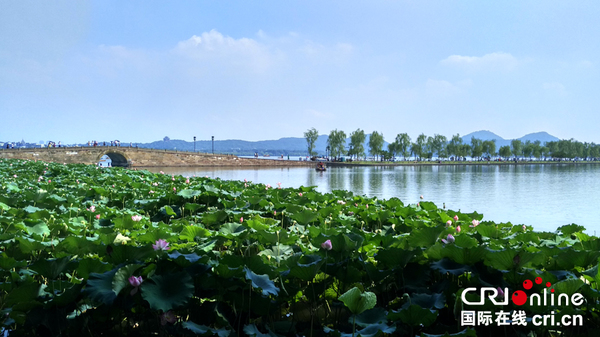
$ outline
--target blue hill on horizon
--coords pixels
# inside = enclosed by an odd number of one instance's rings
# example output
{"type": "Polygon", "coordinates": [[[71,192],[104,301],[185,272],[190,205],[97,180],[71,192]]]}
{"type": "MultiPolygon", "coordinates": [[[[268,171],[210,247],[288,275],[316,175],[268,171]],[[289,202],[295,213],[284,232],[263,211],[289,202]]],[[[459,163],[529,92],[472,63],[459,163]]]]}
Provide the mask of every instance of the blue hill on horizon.
{"type": "MultiPolygon", "coordinates": [[[[214,140],[214,149],[215,153],[224,153],[240,155],[252,155],[255,153],[262,155],[268,154],[272,156],[287,155],[294,155],[305,156],[307,153],[307,143],[305,138],[301,137],[287,137],[274,140],[250,141],[238,140],[214,140]]],[[[194,142],[181,140],[161,140],[156,142],[138,144],[138,146],[146,148],[167,149],[175,149],[185,151],[194,151],[194,142]]],[[[470,144],[473,137],[483,140],[488,140],[495,139],[497,148],[506,145],[510,145],[511,139],[505,139],[490,131],[484,130],[473,132],[461,137],[464,143],[470,144]]],[[[528,140],[532,142],[539,139],[543,144],[550,141],[557,141],[560,139],[545,132],[537,132],[528,134],[518,139],[524,142],[528,140]]],[[[326,153],[328,135],[320,135],[315,143],[315,151],[322,156],[326,153]]],[[[212,150],[212,142],[206,140],[196,141],[196,151],[210,153],[212,150]]],[[[369,134],[364,144],[365,151],[368,153],[368,144],[369,134]]],[[[384,149],[387,149],[388,142],[384,142],[384,149]]],[[[350,139],[347,137],[346,143],[350,144],[350,139]]]]}

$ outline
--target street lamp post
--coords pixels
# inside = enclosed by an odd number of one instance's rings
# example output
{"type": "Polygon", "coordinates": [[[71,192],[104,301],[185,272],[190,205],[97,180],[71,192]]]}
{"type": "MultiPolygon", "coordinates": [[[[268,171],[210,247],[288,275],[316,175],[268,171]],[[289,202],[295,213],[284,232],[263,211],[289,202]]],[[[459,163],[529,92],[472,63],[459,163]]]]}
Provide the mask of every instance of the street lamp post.
{"type": "Polygon", "coordinates": [[[194,141],[194,152],[196,152],[196,136],[193,137],[194,141]]]}
{"type": "Polygon", "coordinates": [[[214,154],[214,136],[211,136],[212,140],[212,154],[214,154]]]}

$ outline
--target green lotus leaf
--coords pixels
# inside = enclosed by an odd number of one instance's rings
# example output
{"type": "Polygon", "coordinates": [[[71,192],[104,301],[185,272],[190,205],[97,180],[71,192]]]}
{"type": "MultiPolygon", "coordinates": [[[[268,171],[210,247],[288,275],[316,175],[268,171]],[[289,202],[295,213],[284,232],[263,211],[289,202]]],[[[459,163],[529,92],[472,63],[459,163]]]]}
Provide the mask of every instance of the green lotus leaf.
{"type": "Polygon", "coordinates": [[[362,292],[359,288],[355,287],[342,294],[339,298],[353,314],[357,315],[367,310],[374,308],[377,302],[377,298],[375,294],[371,292],[362,292]]]}
{"type": "Polygon", "coordinates": [[[383,308],[378,307],[367,310],[360,314],[349,318],[349,323],[353,324],[353,322],[357,325],[362,327],[366,327],[372,325],[383,324],[387,323],[387,316],[388,312],[383,308]]]}
{"type": "Polygon", "coordinates": [[[404,268],[409,261],[415,256],[415,252],[411,250],[407,250],[399,248],[392,247],[380,250],[375,254],[375,259],[380,262],[384,265],[391,269],[400,268],[404,268]]]}
{"type": "Polygon", "coordinates": [[[576,278],[569,279],[563,280],[551,285],[550,290],[554,289],[557,297],[559,293],[560,294],[566,294],[570,296],[577,292],[584,284],[583,280],[576,278]]]}
{"type": "Polygon", "coordinates": [[[224,328],[216,329],[212,329],[207,327],[203,325],[199,325],[192,322],[188,321],[182,323],[182,326],[187,329],[190,330],[196,334],[199,334],[209,336],[227,337],[230,336],[232,331],[224,328]]]}
{"type": "Polygon", "coordinates": [[[269,279],[268,275],[258,275],[253,272],[248,268],[244,268],[246,275],[246,279],[251,281],[252,287],[261,289],[264,296],[271,294],[276,296],[280,289],[275,286],[273,281],[269,279]]]}
{"type": "Polygon", "coordinates": [[[416,304],[412,304],[407,308],[392,312],[388,316],[389,319],[393,321],[400,319],[404,323],[410,326],[416,327],[417,326],[422,326],[427,327],[434,323],[438,315],[437,311],[432,310],[423,308],[416,304]]]}
{"type": "Polygon", "coordinates": [[[39,274],[51,280],[57,279],[62,274],[66,272],[70,272],[79,264],[75,261],[70,261],[70,258],[65,257],[58,259],[44,259],[38,260],[32,264],[29,268],[35,271],[39,274]]]}
{"type": "Polygon", "coordinates": [[[0,210],[5,211],[9,210],[10,208],[11,210],[11,207],[4,203],[0,202],[0,210]]]}
{"type": "Polygon", "coordinates": [[[7,184],[6,187],[9,192],[19,192],[21,191],[16,183],[11,182],[7,184]]]}
{"type": "Polygon", "coordinates": [[[161,310],[165,312],[183,305],[187,303],[188,299],[192,297],[194,290],[194,285],[193,280],[189,274],[185,272],[179,272],[177,273],[171,273],[164,275],[155,275],[149,280],[145,280],[140,287],[142,292],[142,297],[149,303],[151,308],[157,310],[161,310]]]}
{"type": "Polygon", "coordinates": [[[213,212],[209,212],[203,213],[202,218],[202,222],[207,225],[219,224],[220,223],[227,218],[228,214],[223,210],[218,210],[220,211],[213,212]]]}
{"type": "Polygon", "coordinates": [[[82,278],[87,279],[91,273],[95,273],[100,274],[104,273],[112,269],[111,265],[100,260],[93,258],[87,257],[80,260],[78,266],[75,271],[77,276],[82,278]]]}
{"type": "Polygon", "coordinates": [[[101,274],[95,273],[91,273],[88,279],[84,292],[90,299],[99,302],[103,303],[107,305],[111,305],[117,297],[112,287],[113,279],[118,269],[114,269],[107,272],[101,274]]]}
{"type": "Polygon", "coordinates": [[[119,268],[113,278],[112,284],[112,288],[114,292],[118,295],[121,291],[121,290],[129,285],[129,280],[128,282],[129,277],[133,276],[136,270],[143,266],[139,264],[131,264],[126,266],[119,268]]]}
{"type": "Polygon", "coordinates": [[[409,236],[408,241],[411,247],[415,248],[419,247],[423,247],[427,248],[434,244],[439,239],[440,233],[446,228],[443,226],[439,226],[435,227],[427,227],[418,229],[413,231],[409,236]]]}
{"type": "Polygon", "coordinates": [[[410,304],[414,304],[418,305],[423,308],[430,309],[444,309],[446,302],[446,296],[442,293],[433,293],[431,294],[427,293],[413,293],[410,297],[410,302],[406,302],[403,306],[403,308],[407,308],[410,304]]]}
{"type": "Polygon", "coordinates": [[[571,225],[566,225],[559,227],[558,227],[557,231],[560,231],[563,235],[568,236],[572,234],[581,232],[585,230],[585,227],[579,225],[573,224],[569,224],[571,225]]]}
{"type": "Polygon", "coordinates": [[[316,213],[312,211],[308,210],[305,209],[300,212],[296,213],[291,216],[291,218],[295,220],[302,225],[307,225],[311,223],[317,219],[319,215],[316,213]]]}
{"type": "Polygon", "coordinates": [[[249,324],[251,325],[246,325],[243,330],[248,336],[263,337],[277,337],[279,336],[275,334],[269,330],[269,332],[267,333],[263,333],[259,331],[257,327],[253,324],[249,324]]]}
{"type": "Polygon", "coordinates": [[[480,242],[476,239],[466,234],[455,235],[455,245],[464,248],[473,248],[478,246],[480,242]]]}
{"type": "Polygon", "coordinates": [[[450,274],[458,276],[471,271],[471,268],[467,265],[457,263],[447,258],[445,258],[439,261],[431,263],[431,268],[438,271],[442,274],[450,273],[450,274]]]}
{"type": "Polygon", "coordinates": [[[324,262],[320,256],[316,255],[302,255],[299,259],[295,260],[292,264],[288,259],[288,265],[291,269],[289,275],[300,279],[306,281],[312,281],[315,277],[321,268],[324,262]]]}
{"type": "Polygon", "coordinates": [[[219,231],[219,233],[223,234],[225,237],[232,238],[238,236],[244,232],[246,231],[246,227],[238,223],[227,223],[222,225],[219,231]]]}
{"type": "Polygon", "coordinates": [[[177,195],[188,199],[191,198],[201,195],[202,193],[201,191],[189,189],[185,189],[178,192],[177,195]]]}
{"type": "Polygon", "coordinates": [[[24,222],[25,226],[25,230],[26,230],[28,234],[34,234],[44,237],[42,236],[47,236],[50,234],[50,230],[45,222],[41,220],[34,221],[32,220],[25,220],[24,222]]]}
{"type": "Polygon", "coordinates": [[[22,209],[28,213],[35,213],[39,211],[42,211],[43,209],[36,207],[32,206],[28,206],[22,209]]]}

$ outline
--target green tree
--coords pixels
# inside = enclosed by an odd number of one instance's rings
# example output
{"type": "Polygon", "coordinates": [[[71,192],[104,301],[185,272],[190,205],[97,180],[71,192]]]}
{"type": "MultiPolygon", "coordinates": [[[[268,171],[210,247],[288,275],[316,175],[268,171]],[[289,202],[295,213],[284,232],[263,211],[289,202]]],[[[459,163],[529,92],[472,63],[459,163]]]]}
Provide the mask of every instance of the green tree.
{"type": "Polygon", "coordinates": [[[359,128],[355,131],[353,131],[350,135],[350,143],[351,151],[350,156],[363,157],[365,157],[364,143],[366,138],[364,131],[359,128]]]}
{"type": "Polygon", "coordinates": [[[420,134],[417,138],[415,144],[414,142],[411,148],[412,153],[417,156],[420,161],[425,151],[425,147],[427,142],[427,136],[424,134],[420,134]]]}
{"type": "Polygon", "coordinates": [[[447,157],[446,152],[446,147],[447,139],[444,135],[435,134],[433,138],[433,150],[436,154],[438,158],[443,158],[447,157]]]}
{"type": "MultiPolygon", "coordinates": [[[[391,158],[395,157],[398,150],[398,144],[394,141],[395,142],[388,143],[388,150],[383,152],[389,152],[390,158],[391,158]]],[[[385,157],[386,154],[384,153],[384,160],[388,160],[385,157]]]]}
{"type": "Polygon", "coordinates": [[[451,156],[459,156],[460,148],[463,143],[462,139],[459,134],[455,134],[457,135],[452,136],[451,140],[448,143],[446,147],[447,149],[447,153],[451,156]]]}
{"type": "Polygon", "coordinates": [[[500,147],[498,152],[500,157],[502,157],[508,160],[511,154],[510,146],[507,145],[505,146],[500,147]]]}
{"type": "Polygon", "coordinates": [[[404,160],[406,160],[406,157],[410,154],[410,150],[411,140],[408,134],[404,133],[402,133],[397,135],[395,139],[396,147],[397,152],[403,155],[404,156],[404,160]]]}
{"type": "Polygon", "coordinates": [[[306,138],[308,148],[308,152],[309,156],[313,156],[317,154],[313,151],[313,150],[315,146],[315,143],[318,138],[318,131],[313,127],[313,128],[308,130],[304,133],[304,137],[306,138]]]}
{"type": "Polygon", "coordinates": [[[345,153],[346,135],[343,131],[338,131],[337,129],[331,131],[327,141],[327,145],[328,145],[330,149],[330,153],[331,157],[337,158],[345,153]]]}
{"type": "Polygon", "coordinates": [[[427,159],[431,159],[433,157],[433,153],[435,150],[434,138],[430,136],[428,136],[427,139],[425,146],[425,155],[427,159]]]}
{"type": "Polygon", "coordinates": [[[472,136],[471,141],[472,155],[471,153],[472,158],[481,158],[484,152],[483,145],[483,141],[472,136]]]}
{"type": "Polygon", "coordinates": [[[487,154],[490,157],[494,157],[496,154],[496,147],[495,140],[485,140],[487,141],[483,141],[483,152],[487,154]]]}
{"type": "Polygon", "coordinates": [[[528,158],[531,159],[533,152],[533,145],[528,139],[523,146],[523,156],[528,158]]]}
{"type": "Polygon", "coordinates": [[[471,145],[467,144],[462,144],[458,146],[458,150],[457,155],[459,157],[465,157],[469,156],[472,152],[472,148],[471,145]]]}
{"type": "Polygon", "coordinates": [[[382,148],[384,143],[384,139],[382,134],[378,133],[377,131],[373,131],[369,138],[369,143],[368,143],[370,151],[370,154],[373,155],[377,156],[381,154],[382,148]]]}
{"type": "Polygon", "coordinates": [[[521,140],[515,139],[511,141],[512,154],[516,155],[514,156],[517,157],[518,157],[522,155],[523,148],[521,140]]]}

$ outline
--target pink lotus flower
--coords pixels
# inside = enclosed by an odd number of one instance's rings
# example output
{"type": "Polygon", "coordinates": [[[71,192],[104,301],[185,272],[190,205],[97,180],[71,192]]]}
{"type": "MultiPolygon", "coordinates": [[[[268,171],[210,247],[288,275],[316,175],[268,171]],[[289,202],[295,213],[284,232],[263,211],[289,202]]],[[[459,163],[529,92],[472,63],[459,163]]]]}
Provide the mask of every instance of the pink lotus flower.
{"type": "Polygon", "coordinates": [[[247,179],[244,179],[244,182],[247,182],[247,179]]]}
{"type": "Polygon", "coordinates": [[[461,232],[461,228],[462,227],[458,226],[457,225],[456,230],[459,234],[461,232]]]}
{"type": "Polygon", "coordinates": [[[113,189],[115,186],[116,185],[112,185],[113,189]]]}
{"type": "Polygon", "coordinates": [[[303,195],[301,192],[297,194],[300,196],[301,198],[303,195]]]}
{"type": "Polygon", "coordinates": [[[423,195],[420,195],[420,199],[423,199],[423,195]]]}
{"type": "Polygon", "coordinates": [[[164,173],[161,169],[160,174],[164,174],[164,173]]]}
{"type": "Polygon", "coordinates": [[[169,311],[160,315],[161,325],[166,325],[167,323],[171,323],[171,324],[176,322],[177,318],[172,312],[173,311],[169,311]]]}
{"type": "Polygon", "coordinates": [[[243,219],[244,220],[242,216],[239,221],[241,222],[239,223],[243,223],[243,219]]]}
{"type": "Polygon", "coordinates": [[[137,277],[135,276],[130,276],[128,280],[131,286],[135,287],[139,287],[143,281],[143,280],[142,276],[137,277]]]}
{"type": "Polygon", "coordinates": [[[370,208],[369,207],[368,203],[366,206],[366,209],[370,208]]]}
{"type": "Polygon", "coordinates": [[[277,214],[276,210],[275,212],[274,210],[274,216],[278,215],[277,214]]]}
{"type": "Polygon", "coordinates": [[[189,177],[188,179],[186,179],[185,183],[188,184],[190,183],[189,177]]]}
{"type": "Polygon", "coordinates": [[[95,206],[91,205],[93,206],[90,206],[89,210],[92,212],[95,212],[95,206]]]}
{"type": "Polygon", "coordinates": [[[447,227],[452,225],[452,220],[448,220],[446,223],[446,225],[447,227]]]}
{"type": "Polygon", "coordinates": [[[454,221],[458,221],[458,219],[459,219],[457,215],[456,215],[453,217],[454,221]]]}
{"type": "Polygon", "coordinates": [[[173,191],[176,191],[176,187],[173,187],[173,191]]]}
{"type": "Polygon", "coordinates": [[[142,217],[141,215],[135,215],[131,217],[134,222],[138,222],[141,221],[142,217]]]}
{"type": "Polygon", "coordinates": [[[527,231],[525,230],[527,229],[525,225],[522,225],[522,226],[523,231],[527,231]]]}
{"type": "Polygon", "coordinates": [[[479,225],[480,223],[478,220],[474,219],[472,221],[472,225],[469,226],[471,227],[475,227],[479,225]]]}
{"type": "MultiPolygon", "coordinates": [[[[76,180],[77,184],[81,183],[79,181],[79,180],[76,180]]],[[[40,178],[41,178],[41,177],[40,176],[40,178]]]]}
{"type": "Polygon", "coordinates": [[[151,191],[150,189],[149,194],[151,194],[155,193],[152,189],[151,191]]]}
{"type": "Polygon", "coordinates": [[[160,239],[156,241],[156,243],[152,245],[152,246],[155,251],[160,250],[169,250],[169,243],[162,239],[160,239]]]}
{"type": "Polygon", "coordinates": [[[96,219],[100,219],[100,214],[97,214],[96,217],[96,219]]]}
{"type": "Polygon", "coordinates": [[[247,183],[244,183],[244,187],[247,188],[247,183]]]}
{"type": "Polygon", "coordinates": [[[48,183],[51,183],[51,180],[48,180],[48,183]]]}
{"type": "Polygon", "coordinates": [[[321,248],[322,248],[329,251],[330,250],[332,250],[332,244],[330,240],[327,240],[321,244],[321,248]]]}
{"type": "Polygon", "coordinates": [[[16,173],[15,175],[13,175],[14,178],[18,178],[17,177],[16,173]]]}
{"type": "Polygon", "coordinates": [[[280,189],[281,186],[281,182],[278,182],[277,184],[280,189]]]}
{"type": "Polygon", "coordinates": [[[454,243],[455,241],[455,239],[453,235],[449,234],[448,234],[446,239],[442,239],[441,241],[445,244],[454,243]]]}

